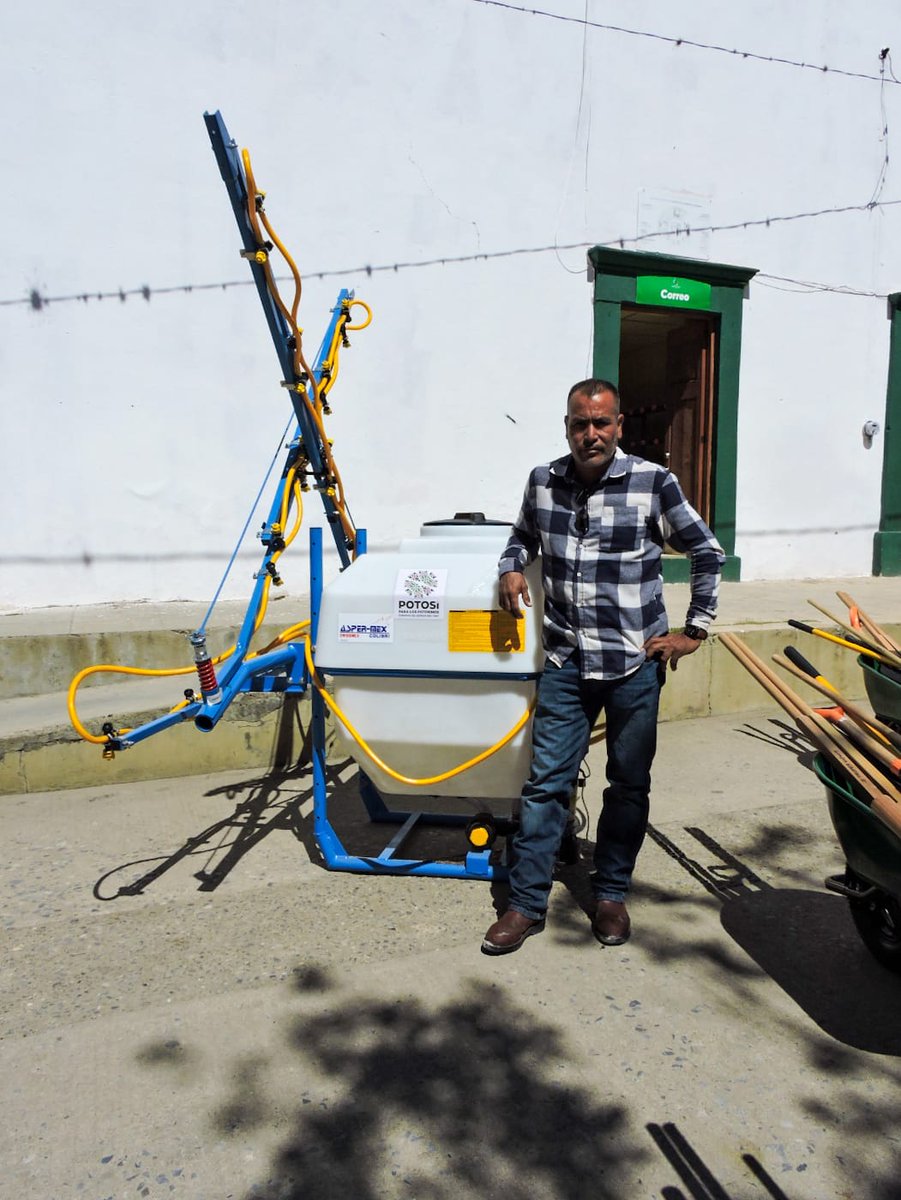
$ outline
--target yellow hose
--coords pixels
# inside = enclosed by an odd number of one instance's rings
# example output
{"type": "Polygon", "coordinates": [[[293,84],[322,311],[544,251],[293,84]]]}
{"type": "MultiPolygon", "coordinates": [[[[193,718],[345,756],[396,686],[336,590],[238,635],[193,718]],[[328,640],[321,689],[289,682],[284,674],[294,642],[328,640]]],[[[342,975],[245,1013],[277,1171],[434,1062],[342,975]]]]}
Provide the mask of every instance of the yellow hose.
{"type": "Polygon", "coordinates": [[[509,743],[527,723],[535,706],[534,699],[516,723],[507,734],[493,745],[460,765],[442,773],[426,778],[414,778],[398,773],[385,763],[361,736],[335,701],[328,693],[317,675],[312,656],[311,640],[308,636],[305,640],[305,659],[312,683],[316,687],[327,706],[370,760],[391,778],[405,785],[421,787],[442,783],[478,765],[492,756],[509,743]]]}
{"type": "MultiPolygon", "coordinates": [[[[196,671],[195,663],[187,667],[154,669],[133,667],[120,664],[98,664],[86,668],[76,674],[70,683],[67,695],[67,709],[71,724],[82,739],[92,744],[106,745],[110,739],[105,735],[91,734],[79,719],[75,702],[78,690],[86,678],[94,674],[105,673],[158,677],[189,675],[196,671]]],[[[296,476],[296,469],[292,468],[286,477],[286,486],[280,513],[282,525],[287,521],[291,493],[297,503],[297,516],[291,530],[284,535],[285,549],[289,547],[301,527],[303,512],[302,494],[296,476]]],[[[283,630],[268,646],[254,652],[250,657],[255,657],[278,647],[310,624],[308,620],[283,630]]],[[[270,575],[264,582],[259,612],[255,620],[251,636],[257,633],[266,615],[272,582],[270,575]]],[[[236,648],[234,644],[211,661],[217,665],[229,658],[236,648]]],[[[182,700],[168,711],[175,712],[187,705],[188,700],[182,700]]],[[[274,564],[284,551],[276,551],[269,559],[274,564]]],[[[119,736],[127,734],[131,730],[123,728],[116,731],[119,736]]]]}
{"type": "Polygon", "coordinates": [[[279,512],[279,518],[280,530],[283,531],[286,523],[291,499],[294,494],[293,488],[297,472],[296,467],[292,466],[286,474],[283,492],[282,501],[279,512]]]}
{"type": "Polygon", "coordinates": [[[372,312],[370,306],[364,301],[357,299],[353,299],[349,301],[348,308],[359,306],[365,309],[367,315],[365,321],[360,324],[347,324],[345,328],[349,331],[356,331],[364,329],[372,322],[372,312]]]}
{"type": "MultiPolygon", "coordinates": [[[[93,735],[81,724],[75,705],[75,695],[82,682],[91,674],[108,672],[122,674],[152,676],[173,676],[194,673],[195,666],[172,669],[145,669],[112,664],[101,664],[88,667],[77,673],[70,684],[67,696],[67,707],[70,720],[77,733],[87,742],[106,745],[110,739],[105,735],[93,735]]],[[[130,731],[122,728],[117,734],[123,734],[130,731]]],[[[176,711],[182,704],[169,711],[176,711]]]]}
{"type": "Polygon", "coordinates": [[[319,396],[323,400],[332,389],[337,379],[340,366],[339,350],[345,332],[365,329],[372,321],[371,307],[362,300],[351,300],[345,302],[342,320],[336,324],[330,345],[324,357],[322,377],[319,384],[319,396]],[[351,324],[349,320],[350,310],[356,306],[364,308],[366,315],[364,320],[357,324],[351,324]]]}
{"type": "Polygon", "coordinates": [[[301,487],[295,476],[292,484],[292,488],[298,511],[296,516],[294,525],[289,533],[285,535],[285,545],[286,549],[290,546],[299,531],[302,524],[303,516],[303,501],[301,487]]]}

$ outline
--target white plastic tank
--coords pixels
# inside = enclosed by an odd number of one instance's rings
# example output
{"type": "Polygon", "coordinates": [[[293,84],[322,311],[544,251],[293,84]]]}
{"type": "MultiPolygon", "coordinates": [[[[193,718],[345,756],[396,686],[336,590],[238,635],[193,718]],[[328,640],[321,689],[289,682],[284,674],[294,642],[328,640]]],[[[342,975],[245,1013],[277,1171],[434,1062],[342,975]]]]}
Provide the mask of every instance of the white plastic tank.
{"type": "MultiPolygon", "coordinates": [[[[486,521],[481,514],[459,514],[452,520],[424,524],[418,537],[402,541],[396,552],[363,554],[324,589],[315,650],[316,665],[330,680],[333,697],[360,735],[393,770],[412,778],[431,777],[463,763],[499,741],[517,722],[531,702],[543,663],[541,632],[543,596],[537,564],[526,571],[533,604],[518,621],[498,607],[497,563],[510,533],[507,523],[486,521]]],[[[528,774],[530,755],[530,722],[501,750],[482,763],[443,783],[419,787],[400,783],[378,768],[335,720],[338,740],[383,794],[516,799],[528,774]]]]}

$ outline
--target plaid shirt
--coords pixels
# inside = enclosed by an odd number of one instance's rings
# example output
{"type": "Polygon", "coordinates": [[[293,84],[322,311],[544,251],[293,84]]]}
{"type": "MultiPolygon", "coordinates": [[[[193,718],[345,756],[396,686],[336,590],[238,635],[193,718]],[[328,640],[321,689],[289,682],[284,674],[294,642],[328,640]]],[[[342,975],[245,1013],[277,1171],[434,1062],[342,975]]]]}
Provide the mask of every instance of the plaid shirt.
{"type": "Polygon", "coordinates": [[[647,638],[668,633],[668,623],[663,601],[661,560],[664,542],[691,557],[691,593],[686,622],[706,629],[715,616],[720,572],[725,556],[712,532],[687,501],[676,477],[662,467],[617,449],[606,474],[595,487],[586,487],[577,480],[570,455],[531,471],[522,506],[499,564],[499,574],[522,570],[541,552],[544,595],[544,646],[550,660],[561,666],[578,648],[583,678],[618,679],[638,668],[646,657],[642,648],[647,638]]]}

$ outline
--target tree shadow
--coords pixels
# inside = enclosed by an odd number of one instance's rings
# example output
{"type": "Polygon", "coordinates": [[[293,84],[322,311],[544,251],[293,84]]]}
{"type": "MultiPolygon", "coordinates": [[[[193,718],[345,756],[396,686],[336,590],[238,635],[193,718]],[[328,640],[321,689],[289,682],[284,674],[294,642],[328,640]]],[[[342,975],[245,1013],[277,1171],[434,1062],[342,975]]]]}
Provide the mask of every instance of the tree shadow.
{"type": "MultiPolygon", "coordinates": [[[[269,1180],[246,1193],[246,1200],[378,1200],[390,1192],[443,1200],[459,1195],[525,1200],[543,1196],[576,1200],[620,1200],[631,1171],[650,1156],[630,1136],[625,1108],[621,1104],[601,1103],[565,1080],[570,1059],[557,1028],[539,1022],[493,987],[488,995],[472,983],[457,1000],[430,1009],[417,1000],[393,1001],[367,1000],[295,1020],[288,1042],[329,1083],[324,1096],[306,1095],[294,1115],[292,1130],[278,1153],[269,1180]]],[[[230,1132],[220,1113],[218,1132],[230,1132]]]]}
{"type": "MultiPolygon", "coordinates": [[[[582,1087],[571,1083],[578,1062],[556,1027],[542,1022],[495,985],[486,993],[484,981],[464,983],[459,997],[432,1006],[418,999],[350,998],[338,1004],[332,977],[314,966],[295,973],[295,991],[314,1000],[315,1011],[292,1018],[287,1041],[298,1061],[299,1089],[286,1131],[263,1179],[246,1189],[243,1200],[372,1200],[406,1195],[435,1200],[504,1198],[508,1200],[617,1200],[634,1194],[635,1179],[652,1180],[656,1153],[644,1141],[628,1105],[606,1100],[602,1065],[582,1087]]],[[[868,1144],[882,1143],[897,1125],[897,1105],[876,1102],[861,1085],[874,1070],[870,1059],[799,1029],[814,1069],[842,1076],[846,1101],[839,1110],[819,1098],[799,1101],[810,1117],[846,1131],[848,1144],[843,1170],[861,1200],[894,1200],[885,1165],[865,1167],[868,1144]]],[[[671,1120],[643,1126],[680,1183],[652,1193],[674,1200],[790,1199],[772,1173],[787,1171],[777,1152],[766,1165],[757,1155],[716,1142],[713,1162],[671,1120]]],[[[218,1107],[212,1119],[216,1136],[234,1137],[281,1120],[284,1108],[271,1102],[259,1072],[264,1060],[244,1056],[234,1062],[231,1099],[218,1107]]]]}
{"type": "Polygon", "coordinates": [[[901,1115],[901,1102],[894,1098],[901,1095],[901,1072],[892,1060],[863,1057],[825,1037],[809,1037],[807,1055],[813,1070],[823,1079],[839,1077],[842,1083],[841,1090],[819,1087],[815,1095],[801,1099],[800,1108],[804,1116],[820,1125],[841,1129],[843,1137],[841,1161],[848,1179],[858,1181],[853,1196],[868,1200],[898,1200],[901,1195],[901,1154],[897,1132],[901,1115]],[[874,1086],[893,1099],[883,1099],[874,1094],[874,1086]]]}

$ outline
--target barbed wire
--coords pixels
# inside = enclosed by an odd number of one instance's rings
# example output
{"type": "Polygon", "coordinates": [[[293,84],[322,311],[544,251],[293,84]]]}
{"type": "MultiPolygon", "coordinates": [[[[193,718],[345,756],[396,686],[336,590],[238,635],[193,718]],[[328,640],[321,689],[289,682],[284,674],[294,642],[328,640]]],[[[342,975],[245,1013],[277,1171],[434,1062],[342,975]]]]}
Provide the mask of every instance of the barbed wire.
{"type": "MultiPolygon", "coordinates": [[[[796,221],[892,208],[901,205],[901,199],[869,201],[861,204],[837,206],[793,214],[771,216],[715,225],[681,226],[641,234],[565,244],[553,243],[548,245],[452,256],[448,255],[426,259],[304,272],[305,280],[368,276],[436,267],[495,261],[512,258],[588,249],[594,246],[622,249],[658,239],[771,227],[796,221]]],[[[108,291],[91,289],[60,295],[47,295],[33,287],[25,297],[0,299],[0,307],[28,307],[37,312],[51,304],[113,300],[124,302],[130,297],[139,296],[148,302],[154,296],[182,293],[189,294],[253,286],[253,278],[205,283],[187,283],[153,287],[147,284],[108,291]]],[[[846,285],[824,286],[826,290],[856,292],[846,285]]],[[[288,278],[276,276],[280,282],[288,278]]]]}
{"type": "MultiPolygon", "coordinates": [[[[473,3],[506,10],[526,15],[530,15],[626,35],[660,41],[678,47],[686,46],[691,48],[726,54],[744,59],[759,61],[835,75],[882,83],[882,76],[832,66],[813,64],[776,55],[770,55],[679,37],[625,27],[508,3],[504,0],[469,0],[473,3]]],[[[885,82],[901,83],[893,76],[885,82]]]]}

